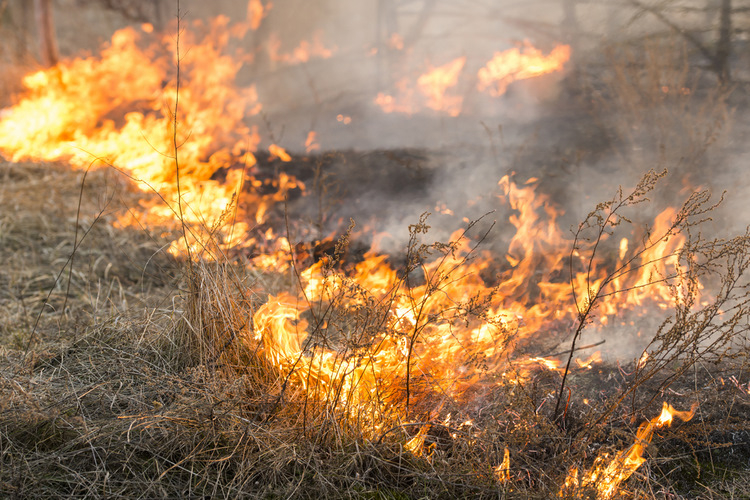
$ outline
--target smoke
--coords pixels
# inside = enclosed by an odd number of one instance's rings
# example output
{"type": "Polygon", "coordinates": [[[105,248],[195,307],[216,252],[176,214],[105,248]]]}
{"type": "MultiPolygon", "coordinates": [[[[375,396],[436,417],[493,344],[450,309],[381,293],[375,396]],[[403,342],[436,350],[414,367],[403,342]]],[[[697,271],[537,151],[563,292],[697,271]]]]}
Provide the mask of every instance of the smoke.
{"type": "MultiPolygon", "coordinates": [[[[537,113],[528,101],[547,99],[560,75],[535,89],[514,90],[505,98],[494,98],[477,90],[476,73],[498,52],[518,47],[532,36],[523,26],[522,19],[533,11],[510,1],[483,8],[470,1],[383,2],[351,2],[340,0],[305,2],[288,0],[271,4],[257,30],[247,34],[245,46],[253,55],[255,61],[246,68],[243,83],[256,84],[265,114],[257,123],[290,151],[303,153],[308,131],[315,130],[321,148],[331,150],[451,146],[463,144],[484,144],[484,138],[478,123],[483,120],[533,120],[537,113]],[[464,57],[465,64],[455,84],[445,88],[446,99],[461,100],[462,116],[456,119],[449,114],[431,109],[429,100],[420,89],[420,75],[464,57]],[[405,102],[412,107],[409,113],[383,111],[376,101],[379,95],[405,102]]],[[[559,33],[536,36],[533,42],[546,52],[561,41],[559,33]]],[[[555,24],[560,13],[551,8],[541,17],[535,12],[534,22],[555,24]]],[[[236,7],[223,12],[242,18],[236,7]]],[[[193,7],[186,5],[186,11],[191,12],[193,7]]]]}

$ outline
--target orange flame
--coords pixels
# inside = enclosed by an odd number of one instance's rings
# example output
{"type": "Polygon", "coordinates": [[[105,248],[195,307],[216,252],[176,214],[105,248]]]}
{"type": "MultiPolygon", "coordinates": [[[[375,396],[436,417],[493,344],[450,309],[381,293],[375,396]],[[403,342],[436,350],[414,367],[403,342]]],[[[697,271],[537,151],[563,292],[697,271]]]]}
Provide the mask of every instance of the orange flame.
{"type": "MultiPolygon", "coordinates": [[[[115,33],[110,44],[99,57],[79,58],[45,71],[34,73],[23,80],[28,93],[0,123],[0,149],[16,161],[22,159],[65,160],[82,169],[98,157],[142,181],[141,188],[162,193],[171,206],[177,204],[175,185],[173,119],[164,103],[173,103],[177,94],[175,86],[162,87],[167,80],[168,60],[157,55],[164,45],[153,45],[144,51],[138,47],[139,35],[134,29],[126,28],[115,33]],[[128,111],[120,122],[111,117],[122,108],[141,111],[128,111]]],[[[183,60],[182,87],[180,91],[180,129],[177,134],[183,191],[182,202],[190,207],[185,216],[192,223],[221,212],[230,204],[237,186],[231,183],[221,184],[210,179],[225,163],[226,157],[244,150],[254,150],[260,139],[256,130],[243,124],[243,118],[260,110],[255,88],[236,89],[232,81],[240,65],[220,52],[221,48],[210,44],[199,44],[186,33],[182,41],[189,49],[183,60]],[[212,73],[206,74],[197,63],[202,60],[212,60],[212,73]],[[188,132],[192,140],[184,141],[188,132]]],[[[217,18],[209,27],[210,35],[213,40],[228,22],[225,18],[217,18]]],[[[165,217],[172,218],[171,209],[164,207],[150,207],[165,217]]],[[[172,42],[165,37],[163,44],[168,46],[172,42]]]]}
{"type": "Polygon", "coordinates": [[[575,359],[576,363],[579,369],[591,369],[595,363],[600,363],[602,360],[600,351],[595,351],[590,357],[585,360],[575,359]]]}
{"type": "Polygon", "coordinates": [[[466,57],[460,57],[447,64],[431,70],[419,77],[417,82],[420,90],[428,99],[427,106],[433,110],[445,112],[451,116],[456,116],[460,114],[463,98],[459,96],[445,96],[447,89],[454,87],[457,84],[459,75],[464,66],[466,61],[466,57]]]}
{"type": "MultiPolygon", "coordinates": [[[[381,92],[375,97],[375,103],[386,113],[397,113],[412,114],[426,107],[451,116],[457,116],[462,112],[463,97],[458,95],[447,95],[448,90],[457,86],[467,60],[465,55],[437,68],[432,68],[417,78],[416,88],[409,76],[401,78],[395,85],[396,92],[392,94],[381,92]]],[[[494,57],[477,73],[478,82],[477,87],[479,91],[488,91],[493,96],[499,96],[505,93],[508,85],[514,81],[536,77],[546,74],[561,71],[570,57],[570,46],[560,45],[554,48],[548,56],[544,56],[540,51],[527,43],[522,51],[517,48],[495,53],[494,57]]],[[[391,38],[391,46],[401,47],[403,42],[399,37],[391,38]]]]}
{"type": "Polygon", "coordinates": [[[305,143],[305,148],[307,153],[309,153],[316,150],[320,150],[320,145],[317,141],[317,135],[315,131],[309,131],[305,143]]]}
{"type": "Polygon", "coordinates": [[[496,479],[502,484],[507,483],[510,479],[510,453],[507,447],[504,450],[504,456],[503,460],[500,465],[496,466],[494,469],[496,479]]]}
{"type": "Polygon", "coordinates": [[[477,87],[479,91],[487,91],[494,96],[502,96],[506,91],[508,86],[514,81],[531,78],[562,70],[563,66],[570,58],[570,45],[560,45],[554,48],[548,56],[544,56],[541,51],[526,43],[522,50],[517,48],[510,49],[503,52],[496,52],[493,57],[484,67],[480,69],[477,76],[479,80],[477,87]]]}
{"type": "Polygon", "coordinates": [[[257,30],[260,26],[263,19],[267,14],[267,10],[270,9],[272,4],[269,3],[265,8],[261,0],[249,0],[247,8],[247,19],[250,24],[250,28],[253,30],[257,30]]]}
{"type": "Polygon", "coordinates": [[[277,158],[284,162],[289,162],[292,160],[291,156],[287,153],[285,149],[275,144],[271,144],[268,149],[271,156],[271,158],[277,158]]]}
{"type": "Polygon", "coordinates": [[[388,44],[389,47],[395,50],[404,50],[404,39],[400,34],[396,33],[392,33],[389,39],[388,44]]]}
{"type": "Polygon", "coordinates": [[[563,496],[573,493],[577,488],[594,486],[599,494],[599,498],[606,499],[612,498],[621,483],[631,476],[646,459],[642,456],[647,446],[651,441],[655,430],[666,426],[670,426],[674,417],[679,418],[684,421],[688,421],[692,418],[697,407],[694,403],[690,411],[678,411],[664,401],[661,415],[641,425],[637,431],[635,443],[627,449],[620,452],[611,461],[607,454],[600,455],[595,461],[591,471],[580,478],[577,468],[571,468],[559,496],[563,496]]]}
{"type": "MultiPolygon", "coordinates": [[[[376,412],[382,400],[373,400],[373,391],[401,398],[409,373],[432,374],[429,383],[442,394],[459,398],[474,386],[491,383],[482,373],[502,373],[516,343],[547,328],[550,322],[575,319],[577,314],[569,284],[560,282],[554,278],[563,269],[568,243],[554,222],[557,214],[544,196],[535,194],[535,185],[518,186],[506,177],[501,180],[499,197],[515,211],[509,220],[518,230],[510,244],[507,258],[511,266],[499,275],[497,284],[490,286],[480,277],[490,261],[490,255],[477,255],[475,260],[465,260],[471,249],[469,239],[460,233],[454,234],[450,252],[422,266],[424,284],[408,286],[403,277],[387,263],[386,256],[369,253],[347,277],[325,270],[323,260],[301,272],[302,292],[299,297],[285,296],[273,298],[257,312],[254,323],[260,330],[269,352],[275,352],[273,362],[287,376],[293,365],[302,373],[316,372],[314,388],[308,381],[298,380],[309,393],[347,392],[346,401],[376,412]],[[347,356],[333,349],[321,349],[300,358],[302,350],[298,344],[291,349],[280,339],[315,336],[298,319],[317,304],[341,304],[349,308],[358,308],[365,302],[387,307],[387,322],[379,326],[372,349],[360,358],[347,356]],[[468,320],[460,312],[468,300],[489,304],[487,312],[480,317],[468,320]],[[483,371],[473,370],[472,365],[477,356],[481,356],[483,371]],[[289,320],[285,322],[274,320],[279,311],[289,320]],[[411,343],[411,337],[418,338],[418,343],[411,343]]],[[[558,370],[558,360],[543,358],[513,361],[520,375],[541,365],[558,370]]],[[[626,293],[610,297],[618,314],[632,302],[626,293]]],[[[640,280],[640,273],[623,276],[623,287],[640,280]]],[[[587,368],[601,358],[598,352],[579,365],[587,368]]],[[[661,282],[652,293],[652,301],[664,297],[661,282]]],[[[605,277],[593,276],[592,294],[605,277]]],[[[603,262],[592,266],[597,273],[605,273],[603,262]]],[[[584,287],[587,278],[584,272],[575,277],[584,287]]]]}
{"type": "MultiPolygon", "coordinates": [[[[374,416],[395,406],[390,403],[419,396],[404,386],[417,378],[426,399],[431,391],[458,398],[473,388],[497,382],[489,374],[503,372],[518,342],[547,331],[558,322],[575,322],[578,313],[569,281],[563,278],[571,243],[556,224],[560,213],[546,197],[537,193],[534,179],[519,186],[506,175],[497,185],[496,201],[511,208],[510,223],[516,230],[502,264],[494,267],[491,254],[473,250],[470,238],[457,231],[449,245],[435,247],[435,256],[411,270],[417,277],[411,282],[390,265],[386,257],[371,252],[347,274],[334,272],[321,261],[300,272],[300,289],[272,296],[254,312],[252,330],[244,333],[246,342],[256,344],[264,357],[298,389],[327,400],[334,393],[342,405],[352,405],[374,416]],[[378,309],[384,319],[376,325],[366,325],[367,340],[345,338],[352,333],[343,327],[341,345],[313,342],[326,326],[306,321],[323,305],[335,303],[345,317],[354,316],[366,306],[378,309]],[[477,304],[487,305],[482,314],[470,314],[477,304]]],[[[183,207],[187,224],[213,227],[230,207],[242,207],[241,225],[225,238],[229,245],[253,245],[245,230],[252,223],[263,223],[268,212],[292,189],[305,187],[285,172],[270,181],[249,176],[260,140],[257,130],[243,121],[262,110],[254,87],[239,88],[233,83],[242,63],[224,53],[232,34],[225,17],[207,24],[195,23],[195,30],[206,32],[205,40],[185,30],[177,57],[172,36],[151,41],[133,29],[118,31],[100,56],[75,59],[25,78],[26,94],[0,119],[0,150],[11,159],[64,160],[82,169],[99,157],[139,181],[143,190],[156,191],[168,206],[144,203],[142,215],[152,222],[174,221],[177,206],[183,207]],[[179,91],[174,81],[174,64],[179,56],[181,72],[179,91]],[[211,60],[210,72],[200,64],[211,60]]],[[[672,235],[667,241],[646,239],[648,251],[628,261],[628,244],[621,241],[618,266],[625,266],[613,286],[628,293],[614,295],[600,309],[603,318],[652,301],[667,305],[672,299],[667,281],[647,288],[653,277],[673,275],[682,239],[672,235]]],[[[457,85],[467,59],[463,57],[421,75],[415,88],[406,78],[403,90],[421,96],[423,104],[441,113],[456,114],[461,110],[461,97],[447,95],[457,85]]],[[[257,267],[289,269],[291,244],[269,230],[256,241],[268,251],[252,260],[257,267]]],[[[579,273],[571,279],[583,296],[578,302],[589,300],[605,282],[607,263],[597,260],[590,263],[591,273],[579,273]]],[[[291,54],[274,53],[278,60],[289,64],[332,55],[321,43],[303,43],[291,54]]],[[[382,102],[393,111],[414,112],[421,103],[383,96],[382,102]]],[[[528,372],[542,364],[556,370],[557,360],[524,359],[515,364],[528,372]]],[[[676,213],[668,211],[658,217],[652,234],[667,231],[676,213]]],[[[202,241],[174,242],[171,252],[200,251],[202,241]]],[[[281,146],[271,143],[268,152],[286,163],[293,158],[281,146]]],[[[314,130],[309,133],[304,146],[310,151],[319,147],[314,130]]],[[[514,76],[539,74],[534,65],[514,76]]],[[[248,9],[257,14],[261,2],[249,2],[248,9]]],[[[586,258],[576,253],[571,258],[579,264],[586,258]]],[[[352,119],[341,114],[342,125],[352,119]]]]}
{"type": "Polygon", "coordinates": [[[280,62],[288,64],[296,64],[305,63],[314,58],[327,59],[333,56],[336,49],[326,47],[322,41],[322,32],[318,31],[313,34],[312,41],[304,40],[290,52],[281,52],[281,40],[273,33],[269,35],[268,47],[269,55],[272,61],[280,62]]]}

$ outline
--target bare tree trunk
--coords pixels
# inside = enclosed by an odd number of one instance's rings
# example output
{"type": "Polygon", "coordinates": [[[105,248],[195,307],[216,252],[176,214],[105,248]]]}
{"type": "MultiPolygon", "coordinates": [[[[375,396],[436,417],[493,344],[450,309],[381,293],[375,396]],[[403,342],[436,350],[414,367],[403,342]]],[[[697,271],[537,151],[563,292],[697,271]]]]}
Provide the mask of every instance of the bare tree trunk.
{"type": "Polygon", "coordinates": [[[563,18],[562,25],[568,42],[572,44],[577,36],[579,28],[576,12],[576,0],[563,0],[563,18]]]}
{"type": "Polygon", "coordinates": [[[168,23],[171,18],[171,7],[169,3],[165,1],[161,0],[154,0],[154,23],[157,31],[162,31],[166,27],[168,23]]]}
{"type": "Polygon", "coordinates": [[[34,0],[35,16],[40,47],[41,59],[42,64],[48,67],[56,65],[59,59],[57,44],[54,29],[51,0],[34,0]]]}
{"type": "Polygon", "coordinates": [[[730,64],[732,29],[731,15],[732,11],[731,0],[721,0],[720,11],[719,37],[715,59],[716,70],[721,84],[729,83],[731,78],[730,71],[730,64]]]}
{"type": "Polygon", "coordinates": [[[389,39],[394,34],[398,34],[399,30],[396,8],[394,4],[393,0],[378,0],[377,5],[376,40],[376,46],[378,50],[378,59],[375,82],[375,91],[391,91],[390,86],[392,82],[390,80],[392,65],[392,49],[389,45],[389,39]]]}
{"type": "Polygon", "coordinates": [[[577,64],[579,49],[579,38],[580,28],[577,17],[576,10],[577,0],[562,0],[563,15],[562,26],[563,36],[566,43],[569,44],[572,50],[572,56],[569,64],[570,72],[569,70],[570,82],[577,83],[578,64],[577,64]]]}
{"type": "Polygon", "coordinates": [[[421,11],[416,21],[412,27],[409,33],[405,34],[404,39],[404,48],[407,49],[413,46],[421,36],[437,3],[437,0],[425,0],[421,11]]]}

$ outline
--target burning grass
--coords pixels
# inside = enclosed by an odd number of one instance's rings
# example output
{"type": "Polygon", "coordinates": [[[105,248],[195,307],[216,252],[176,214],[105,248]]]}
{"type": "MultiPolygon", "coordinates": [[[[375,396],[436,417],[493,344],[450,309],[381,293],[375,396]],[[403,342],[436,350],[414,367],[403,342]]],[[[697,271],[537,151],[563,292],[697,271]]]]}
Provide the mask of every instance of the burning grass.
{"type": "MultiPolygon", "coordinates": [[[[2,493],[10,497],[240,497],[485,498],[547,498],[557,495],[572,464],[586,471],[605,449],[612,456],[632,446],[638,424],[656,416],[663,397],[682,410],[697,402],[694,419],[670,429],[661,426],[644,449],[647,461],[619,491],[652,498],[672,494],[695,497],[743,496],[750,488],[742,472],[747,460],[750,391],[746,383],[746,359],[713,358],[711,348],[686,369],[681,358],[667,358],[650,377],[646,363],[570,369],[563,424],[554,420],[552,395],[561,385],[561,372],[541,366],[455,398],[435,391],[434,381],[414,374],[407,408],[402,375],[378,382],[385,395],[377,414],[361,411],[336,382],[327,390],[304,390],[315,365],[305,366],[320,348],[339,351],[343,385],[356,357],[378,348],[376,327],[388,315],[377,303],[367,302],[353,310],[345,302],[366,292],[350,283],[333,297],[321,297],[306,321],[319,321],[309,337],[316,343],[299,351],[297,367],[272,364],[268,344],[253,343],[250,338],[269,294],[292,290],[300,284],[294,272],[260,273],[235,260],[193,264],[176,277],[171,261],[145,233],[113,228],[107,222],[116,219],[112,203],[80,244],[65,316],[45,308],[35,344],[26,357],[24,347],[34,315],[3,317],[3,329],[18,329],[17,337],[6,336],[2,385],[2,493]],[[141,237],[146,252],[123,261],[117,241],[129,249],[141,237]],[[99,295],[83,292],[85,283],[98,282],[99,295]]],[[[66,202],[57,210],[45,209],[46,204],[78,196],[81,176],[51,165],[5,166],[4,201],[18,205],[18,216],[4,220],[3,245],[13,265],[3,270],[9,283],[23,283],[22,276],[50,276],[36,291],[16,288],[16,299],[37,305],[51,287],[50,305],[62,301],[66,287],[52,284],[72,248],[76,210],[66,202]],[[34,224],[41,226],[38,234],[56,240],[57,253],[46,255],[47,242],[21,240],[32,237],[34,224]],[[16,190],[16,185],[36,182],[55,186],[56,197],[40,190],[16,190]],[[28,254],[33,246],[41,255],[28,254]]],[[[85,231],[103,209],[92,195],[113,183],[102,171],[89,178],[78,220],[85,231]]],[[[581,481],[579,489],[563,490],[573,497],[596,497],[596,483],[581,481]]],[[[426,249],[412,245],[414,260],[426,249]]],[[[327,271],[331,281],[340,273],[333,267],[327,271]]],[[[119,195],[125,200],[134,192],[126,190],[119,195]]]]}
{"type": "MultiPolygon", "coordinates": [[[[257,113],[256,94],[231,88],[238,63],[219,57],[224,76],[204,83],[200,68],[186,61],[184,81],[161,88],[168,59],[156,57],[150,85],[139,85],[142,110],[121,115],[103,85],[89,91],[84,69],[107,76],[109,61],[134,51],[128,69],[146,77],[147,62],[132,30],[118,33],[103,60],[83,59],[28,78],[29,93],[8,115],[4,152],[13,158],[68,158],[79,172],[40,163],[3,164],[0,197],[16,213],[0,216],[0,244],[9,257],[1,272],[3,376],[0,382],[0,493],[10,497],[425,498],[585,498],[746,495],[750,401],[747,354],[749,233],[726,239],[707,239],[700,230],[716,208],[706,190],[693,190],[676,207],[663,209],[650,225],[634,223],[666,173],[648,172],[636,186],[596,205],[568,239],[558,227],[562,214],[535,180],[505,175],[478,199],[503,212],[515,234],[493,241],[488,217],[468,222],[447,240],[434,242],[427,214],[412,222],[398,254],[359,250],[354,225],[323,241],[295,241],[295,236],[324,232],[330,180],[320,158],[309,158],[317,215],[295,221],[291,196],[306,197],[305,184],[285,170],[294,157],[274,143],[269,148],[273,177],[256,164],[257,130],[244,124],[245,113],[257,113]],[[34,130],[13,125],[38,117],[38,102],[50,98],[64,108],[36,151],[34,130]],[[151,124],[151,143],[106,152],[110,138],[126,133],[128,145],[142,132],[134,123],[151,124]],[[622,335],[635,353],[603,364],[592,348],[615,344],[622,335]],[[200,85],[212,89],[235,120],[213,122],[200,85]],[[67,156],[60,152],[73,135],[87,146],[67,156]],[[114,168],[86,168],[93,159],[114,168]],[[182,137],[181,123],[199,132],[182,137]],[[76,105],[83,95],[91,96],[91,106],[76,105]]],[[[691,138],[691,156],[701,157],[713,140],[713,126],[691,138]]],[[[222,34],[226,20],[202,26],[222,34]]],[[[415,158],[413,152],[382,156],[415,158]]]]}

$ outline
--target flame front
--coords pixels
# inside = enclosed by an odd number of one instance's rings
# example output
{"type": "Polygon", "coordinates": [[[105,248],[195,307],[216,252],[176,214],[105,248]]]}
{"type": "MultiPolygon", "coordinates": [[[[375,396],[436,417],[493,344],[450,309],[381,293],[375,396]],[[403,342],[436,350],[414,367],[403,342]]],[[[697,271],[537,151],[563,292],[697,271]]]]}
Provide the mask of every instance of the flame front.
{"type": "MultiPolygon", "coordinates": [[[[78,58],[51,69],[29,75],[24,81],[27,92],[0,123],[0,150],[12,159],[65,160],[76,167],[85,168],[99,160],[114,166],[138,181],[141,190],[158,192],[166,203],[146,206],[151,221],[172,220],[178,211],[176,155],[180,162],[181,203],[185,206],[184,217],[187,223],[213,223],[230,204],[240,188],[241,172],[236,169],[228,173],[226,183],[212,179],[218,169],[229,167],[231,159],[245,157],[245,167],[256,163],[253,154],[261,140],[256,129],[244,125],[244,117],[260,112],[255,87],[237,88],[233,82],[241,64],[221,52],[228,39],[226,18],[218,17],[207,26],[196,24],[196,30],[206,31],[206,40],[202,43],[186,31],[181,41],[187,55],[181,58],[178,129],[174,129],[174,109],[179,89],[174,85],[164,85],[170,78],[174,40],[166,36],[141,49],[142,35],[132,28],[120,29],[98,57],[78,58]],[[212,71],[206,72],[200,63],[206,60],[212,61],[212,71]]],[[[256,209],[268,202],[259,198],[255,200],[256,209]]]]}
{"type": "MultiPolygon", "coordinates": [[[[569,243],[554,223],[557,215],[546,197],[536,194],[534,182],[520,187],[505,176],[499,183],[498,198],[516,213],[509,218],[517,230],[506,257],[509,264],[490,284],[482,278],[493,259],[489,253],[476,254],[468,237],[459,231],[453,235],[451,242],[436,258],[422,263],[405,276],[389,265],[387,257],[371,252],[348,275],[337,272],[321,261],[300,273],[301,289],[297,296],[285,294],[270,299],[254,316],[255,336],[263,339],[264,349],[285,377],[296,378],[306,391],[328,401],[332,393],[340,394],[345,406],[353,405],[376,416],[405,399],[418,406],[438,394],[459,400],[492,383],[496,374],[507,372],[516,345],[528,339],[548,336],[576,319],[578,313],[569,284],[556,278],[566,270],[569,243]],[[379,311],[375,316],[387,319],[374,325],[359,317],[365,311],[379,311]],[[299,318],[319,318],[315,326],[299,318]],[[346,324],[342,317],[359,318],[352,324],[346,324]],[[481,315],[472,312],[480,304],[484,305],[481,315]],[[330,336],[322,348],[320,335],[330,336]],[[331,342],[331,331],[339,340],[331,342]]],[[[672,256],[679,246],[670,237],[669,248],[657,248],[670,254],[645,258],[650,266],[659,264],[656,271],[637,258],[628,266],[620,262],[618,287],[628,291],[612,295],[602,310],[605,319],[640,306],[646,299],[660,305],[671,298],[668,280],[655,282],[651,287],[639,286],[645,272],[674,275],[672,256]]],[[[557,360],[544,358],[513,359],[515,372],[521,376],[533,367],[544,366],[552,370],[558,369],[557,360]]],[[[595,260],[592,266],[599,274],[578,273],[572,281],[584,284],[590,279],[592,290],[604,283],[606,263],[595,260]]],[[[587,369],[602,359],[598,351],[585,360],[578,360],[578,369],[587,369]]],[[[587,259],[580,253],[581,265],[587,259]]]]}
{"type": "Polygon", "coordinates": [[[427,104],[431,109],[444,112],[452,116],[457,116],[461,110],[462,98],[459,96],[447,96],[446,91],[456,85],[458,81],[459,75],[464,66],[466,61],[466,57],[461,57],[443,66],[433,69],[419,77],[417,82],[421,92],[426,96],[428,100],[427,104]]]}

